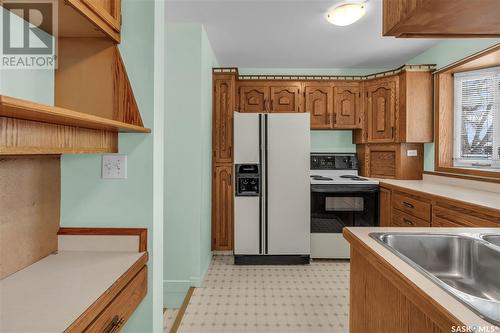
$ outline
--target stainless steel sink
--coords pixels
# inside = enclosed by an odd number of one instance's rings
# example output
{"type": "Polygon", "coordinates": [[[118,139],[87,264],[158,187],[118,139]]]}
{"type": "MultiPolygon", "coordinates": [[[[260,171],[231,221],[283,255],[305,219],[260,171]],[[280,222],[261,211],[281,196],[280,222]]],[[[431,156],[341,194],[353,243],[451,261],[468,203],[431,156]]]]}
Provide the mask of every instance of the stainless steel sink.
{"type": "MultiPolygon", "coordinates": [[[[500,326],[500,248],[488,243],[486,236],[471,234],[460,234],[408,233],[373,233],[369,235],[409,264],[487,321],[500,326]]],[[[499,238],[492,238],[495,242],[500,242],[500,235],[494,235],[499,238]]]]}
{"type": "Polygon", "coordinates": [[[494,234],[485,234],[487,235],[482,235],[481,238],[490,243],[500,247],[500,235],[494,234]]]}

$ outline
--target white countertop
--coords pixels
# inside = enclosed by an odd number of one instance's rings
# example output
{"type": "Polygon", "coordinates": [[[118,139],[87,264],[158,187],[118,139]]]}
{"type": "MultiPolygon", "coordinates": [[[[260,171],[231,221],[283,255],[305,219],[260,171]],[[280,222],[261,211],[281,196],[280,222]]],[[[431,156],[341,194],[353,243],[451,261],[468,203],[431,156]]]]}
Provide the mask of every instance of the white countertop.
{"type": "Polygon", "coordinates": [[[62,332],[69,326],[131,267],[143,254],[138,252],[120,252],[64,251],[49,256],[0,281],[0,332],[5,333],[15,332],[46,333],[62,332]]]}
{"type": "Polygon", "coordinates": [[[472,204],[492,209],[500,210],[500,193],[486,190],[476,189],[469,187],[455,185],[450,179],[449,184],[428,180],[424,178],[424,180],[405,180],[383,179],[379,179],[381,186],[384,184],[392,185],[429,194],[439,196],[472,204]]]}
{"type": "MultiPolygon", "coordinates": [[[[368,235],[373,232],[398,232],[413,233],[418,232],[443,233],[454,234],[475,232],[482,233],[499,233],[499,228],[420,228],[416,227],[412,228],[359,227],[355,228],[349,227],[348,229],[362,242],[368,246],[371,250],[379,255],[389,263],[396,270],[400,272],[416,285],[420,289],[445,308],[458,319],[466,325],[488,326],[492,326],[492,324],[484,320],[459,301],[400,258],[368,235]]],[[[500,327],[495,330],[487,332],[500,332],[500,327]]]]}

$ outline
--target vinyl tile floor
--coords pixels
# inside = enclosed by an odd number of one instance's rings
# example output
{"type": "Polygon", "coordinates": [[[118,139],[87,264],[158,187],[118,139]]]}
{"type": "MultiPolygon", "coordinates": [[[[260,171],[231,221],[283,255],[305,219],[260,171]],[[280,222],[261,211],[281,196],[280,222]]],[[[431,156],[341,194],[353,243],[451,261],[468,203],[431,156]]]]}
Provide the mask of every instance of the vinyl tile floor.
{"type": "Polygon", "coordinates": [[[292,333],[339,333],[348,332],[349,282],[349,261],[313,261],[309,266],[233,266],[233,256],[225,256],[214,256],[202,288],[195,289],[179,328],[179,333],[255,333],[260,332],[279,333],[283,332],[292,333]]]}

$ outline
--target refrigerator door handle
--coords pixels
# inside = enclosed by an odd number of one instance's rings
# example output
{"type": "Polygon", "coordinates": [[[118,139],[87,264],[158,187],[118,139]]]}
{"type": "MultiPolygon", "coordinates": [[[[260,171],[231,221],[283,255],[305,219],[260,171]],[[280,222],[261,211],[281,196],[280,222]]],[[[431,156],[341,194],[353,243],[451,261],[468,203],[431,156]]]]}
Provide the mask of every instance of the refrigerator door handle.
{"type": "Polygon", "coordinates": [[[265,191],[264,200],[264,253],[268,255],[268,243],[269,223],[268,218],[269,214],[268,205],[268,164],[268,158],[269,154],[268,147],[268,116],[266,113],[264,116],[264,147],[265,151],[264,154],[265,158],[264,169],[265,170],[264,177],[264,182],[265,186],[264,191],[265,191]]]}
{"type": "Polygon", "coordinates": [[[262,189],[263,183],[263,162],[262,157],[263,159],[262,152],[263,143],[262,134],[262,115],[260,114],[258,115],[259,123],[259,164],[260,180],[260,184],[261,188],[259,192],[259,254],[263,254],[263,193],[262,189]]]}

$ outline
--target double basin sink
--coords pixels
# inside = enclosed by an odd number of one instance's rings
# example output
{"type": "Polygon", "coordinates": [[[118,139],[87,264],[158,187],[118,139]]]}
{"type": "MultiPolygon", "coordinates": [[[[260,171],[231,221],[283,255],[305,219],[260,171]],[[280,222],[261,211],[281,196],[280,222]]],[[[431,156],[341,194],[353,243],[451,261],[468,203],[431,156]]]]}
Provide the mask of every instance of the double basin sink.
{"type": "Polygon", "coordinates": [[[495,325],[500,326],[500,234],[483,234],[465,233],[461,234],[431,233],[397,233],[385,232],[383,233],[373,233],[369,235],[446,291],[484,319],[495,325]]]}

